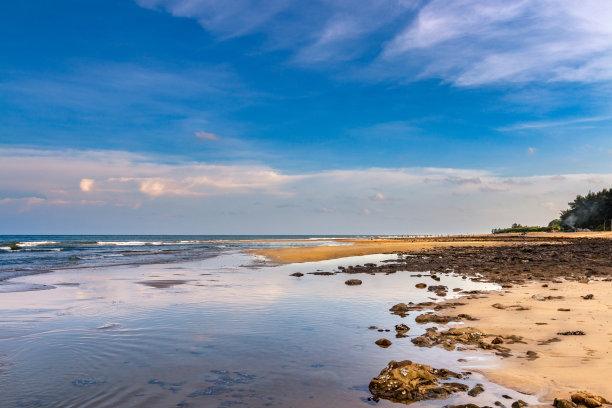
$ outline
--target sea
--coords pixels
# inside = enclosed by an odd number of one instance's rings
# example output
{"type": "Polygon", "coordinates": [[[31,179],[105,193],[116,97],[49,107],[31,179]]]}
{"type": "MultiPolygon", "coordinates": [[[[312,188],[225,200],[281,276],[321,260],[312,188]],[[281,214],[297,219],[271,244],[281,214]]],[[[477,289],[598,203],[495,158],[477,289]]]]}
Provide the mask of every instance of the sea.
{"type": "Polygon", "coordinates": [[[55,270],[126,265],[134,265],[181,262],[210,258],[225,252],[250,249],[324,245],[344,245],[341,243],[325,240],[333,238],[355,238],[359,236],[259,235],[0,235],[0,281],[20,276],[49,272],[55,270]]]}

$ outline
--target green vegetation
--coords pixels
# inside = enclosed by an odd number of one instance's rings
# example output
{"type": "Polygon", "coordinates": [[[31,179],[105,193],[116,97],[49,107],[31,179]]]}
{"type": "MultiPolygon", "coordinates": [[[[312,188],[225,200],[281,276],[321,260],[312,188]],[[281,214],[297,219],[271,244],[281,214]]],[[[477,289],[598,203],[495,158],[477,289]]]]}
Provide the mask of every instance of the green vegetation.
{"type": "Polygon", "coordinates": [[[511,227],[507,228],[496,228],[491,231],[495,234],[504,233],[511,233],[532,232],[548,232],[554,229],[550,227],[530,226],[524,226],[515,222],[511,227]]]}
{"type": "Polygon", "coordinates": [[[510,228],[496,228],[491,231],[495,234],[504,233],[539,232],[558,231],[575,231],[581,229],[587,229],[597,231],[612,231],[612,189],[603,189],[602,191],[595,193],[590,192],[585,196],[578,195],[572,202],[568,203],[569,209],[562,211],[559,218],[551,221],[546,227],[534,226],[524,226],[515,222],[510,228]]]}
{"type": "Polygon", "coordinates": [[[589,192],[585,197],[578,195],[573,202],[568,203],[569,209],[561,212],[561,220],[564,227],[572,229],[583,228],[602,231],[611,229],[610,224],[612,217],[612,190],[605,189],[596,193],[589,192]]]}

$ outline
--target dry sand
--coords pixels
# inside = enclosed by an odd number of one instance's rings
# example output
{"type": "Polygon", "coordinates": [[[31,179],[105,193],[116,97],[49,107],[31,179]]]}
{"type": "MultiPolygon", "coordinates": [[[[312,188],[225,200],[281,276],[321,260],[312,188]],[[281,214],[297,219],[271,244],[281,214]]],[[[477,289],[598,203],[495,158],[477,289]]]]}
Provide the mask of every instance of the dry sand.
{"type": "Polygon", "coordinates": [[[516,343],[509,346],[514,356],[504,359],[493,368],[475,369],[484,373],[492,381],[526,393],[541,395],[546,401],[557,397],[568,398],[571,391],[587,390],[611,399],[612,392],[612,282],[591,281],[587,284],[577,282],[549,283],[547,288],[540,283],[516,287],[503,292],[493,292],[485,298],[467,299],[466,305],[457,307],[452,313],[467,313],[480,320],[468,324],[490,334],[509,335],[514,334],[523,336],[527,344],[516,343]],[[497,303],[505,306],[520,305],[530,310],[516,310],[516,308],[498,309],[490,306],[497,303]],[[537,352],[539,357],[533,361],[523,358],[528,350],[537,352]],[[537,300],[531,296],[563,296],[563,299],[537,300]],[[559,335],[558,332],[583,331],[586,335],[559,335]],[[581,296],[593,293],[593,299],[585,300],[581,296]],[[546,340],[560,339],[545,344],[546,340]],[[570,309],[561,312],[557,309],[570,309]]]}

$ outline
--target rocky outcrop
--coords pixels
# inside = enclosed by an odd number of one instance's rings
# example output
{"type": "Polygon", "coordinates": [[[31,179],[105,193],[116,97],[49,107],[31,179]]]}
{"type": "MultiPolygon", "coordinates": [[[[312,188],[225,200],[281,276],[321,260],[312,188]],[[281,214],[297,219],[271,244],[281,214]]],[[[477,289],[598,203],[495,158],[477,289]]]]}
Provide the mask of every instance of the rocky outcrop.
{"type": "Polygon", "coordinates": [[[426,365],[414,363],[408,360],[399,362],[391,361],[381,372],[377,377],[373,378],[369,385],[369,389],[375,400],[381,398],[396,402],[409,403],[415,401],[447,398],[453,393],[470,389],[467,385],[455,382],[440,382],[452,378],[461,379],[463,375],[444,369],[436,369],[426,365]]]}

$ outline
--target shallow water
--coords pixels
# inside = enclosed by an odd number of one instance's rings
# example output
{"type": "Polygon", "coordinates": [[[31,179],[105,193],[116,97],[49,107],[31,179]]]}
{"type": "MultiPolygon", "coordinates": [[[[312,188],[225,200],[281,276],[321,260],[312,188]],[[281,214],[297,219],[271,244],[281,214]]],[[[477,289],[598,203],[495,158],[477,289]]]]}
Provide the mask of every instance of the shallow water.
{"type": "MultiPolygon", "coordinates": [[[[34,284],[54,286],[52,290],[0,293],[0,407],[311,407],[402,406],[382,400],[377,404],[368,400],[368,383],[391,359],[412,361],[462,371],[458,358],[482,360],[483,356],[414,347],[409,338],[395,339],[394,325],[403,322],[411,327],[410,336],[420,335],[428,325],[414,324],[415,311],[403,319],[388,312],[389,307],[399,302],[419,302],[428,300],[432,293],[413,287],[418,282],[435,283],[427,274],[420,278],[407,271],[389,275],[349,275],[289,277],[292,272],[332,271],[336,266],[381,261],[394,255],[379,255],[283,266],[268,266],[246,255],[236,252],[197,262],[63,271],[19,278],[23,285],[34,284]],[[167,288],[156,288],[138,282],[157,280],[187,281],[167,288]],[[379,348],[373,342],[382,336],[394,341],[388,349],[379,348]],[[346,286],[343,281],[354,276],[364,281],[361,286],[346,286]],[[384,334],[368,328],[371,324],[392,331],[384,334]]],[[[414,403],[413,408],[472,402],[483,405],[499,400],[504,393],[534,403],[535,399],[486,382],[481,376],[474,374],[464,383],[485,385],[486,392],[475,399],[463,393],[448,400],[414,403]]],[[[495,285],[472,282],[457,276],[442,276],[439,284],[466,289],[493,289],[495,285]]]]}

